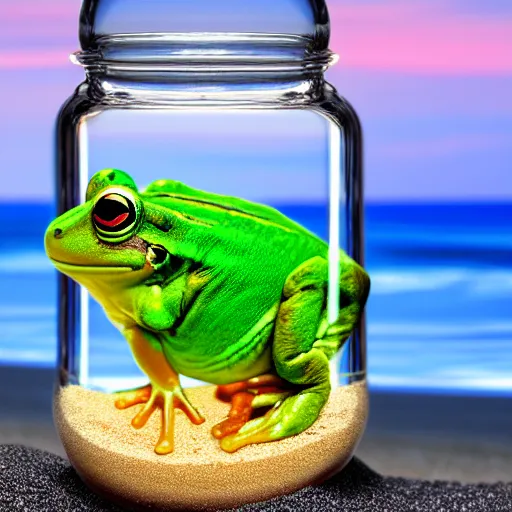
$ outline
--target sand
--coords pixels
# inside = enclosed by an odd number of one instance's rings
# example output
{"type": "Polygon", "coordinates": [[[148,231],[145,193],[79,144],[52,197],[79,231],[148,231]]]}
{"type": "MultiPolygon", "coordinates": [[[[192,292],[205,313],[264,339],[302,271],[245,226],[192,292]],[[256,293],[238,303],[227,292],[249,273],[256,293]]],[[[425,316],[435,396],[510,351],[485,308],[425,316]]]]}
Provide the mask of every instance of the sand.
{"type": "Polygon", "coordinates": [[[204,415],[207,421],[200,425],[192,425],[181,411],[176,411],[175,428],[175,451],[171,454],[162,456],[154,453],[154,445],[159,437],[160,414],[154,413],[144,428],[136,430],[129,423],[142,404],[124,410],[117,410],[114,405],[114,396],[76,386],[68,386],[57,392],[54,404],[54,416],[61,439],[70,460],[84,481],[96,491],[115,500],[137,506],[152,506],[164,510],[184,509],[189,510],[208,510],[238,506],[244,503],[260,501],[291,492],[325,478],[348,462],[363,432],[367,414],[367,393],[365,381],[341,387],[333,391],[318,420],[306,431],[296,436],[275,442],[246,446],[234,453],[226,453],[219,448],[218,442],[210,433],[212,426],[226,417],[230,406],[214,398],[215,386],[206,386],[186,389],[186,394],[204,415]]]}

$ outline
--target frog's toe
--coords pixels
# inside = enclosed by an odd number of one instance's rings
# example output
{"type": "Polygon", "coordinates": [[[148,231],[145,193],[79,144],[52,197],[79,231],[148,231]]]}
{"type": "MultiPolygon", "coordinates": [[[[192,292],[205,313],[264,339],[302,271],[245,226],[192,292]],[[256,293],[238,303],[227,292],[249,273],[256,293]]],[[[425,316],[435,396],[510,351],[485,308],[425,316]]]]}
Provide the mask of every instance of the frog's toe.
{"type": "Polygon", "coordinates": [[[138,404],[145,403],[150,399],[152,390],[152,386],[150,384],[139,388],[118,392],[114,394],[117,398],[115,402],[115,407],[119,409],[125,409],[138,404]]]}
{"type": "Polygon", "coordinates": [[[154,450],[156,454],[161,455],[166,455],[172,453],[174,450],[174,444],[173,439],[159,439],[158,443],[155,446],[154,450]]]}
{"type": "Polygon", "coordinates": [[[225,451],[230,453],[250,444],[255,444],[279,440],[302,432],[312,425],[317,418],[325,402],[325,398],[314,393],[301,393],[288,398],[269,411],[262,417],[249,421],[236,433],[223,438],[220,443],[220,447],[225,451]]]}
{"type": "Polygon", "coordinates": [[[155,454],[164,455],[171,453],[174,449],[174,398],[172,394],[168,392],[164,392],[163,397],[162,415],[160,436],[154,448],[155,454]]]}
{"type": "Polygon", "coordinates": [[[156,393],[151,393],[149,400],[145,403],[144,407],[140,410],[132,420],[131,424],[135,428],[140,429],[146,424],[150,417],[157,408],[156,399],[156,393]]]}
{"type": "Polygon", "coordinates": [[[252,420],[248,422],[236,433],[227,436],[221,439],[220,444],[221,449],[230,453],[234,452],[246,445],[267,442],[279,439],[274,430],[278,422],[276,418],[276,410],[273,410],[263,417],[252,420]]]}
{"type": "Polygon", "coordinates": [[[211,431],[213,436],[217,439],[221,439],[226,437],[239,431],[246,423],[243,419],[235,418],[228,418],[212,427],[211,431]]]}
{"type": "Polygon", "coordinates": [[[228,418],[217,424],[212,429],[212,433],[215,438],[220,439],[237,432],[248,422],[251,416],[253,409],[252,405],[255,395],[248,392],[242,391],[236,393],[231,396],[231,409],[228,415],[228,418]]]}
{"type": "Polygon", "coordinates": [[[201,414],[190,402],[183,392],[182,388],[176,388],[173,393],[173,406],[179,409],[184,412],[191,422],[196,425],[202,424],[206,420],[201,414]]]}
{"type": "Polygon", "coordinates": [[[217,386],[216,397],[221,400],[227,402],[231,402],[234,396],[241,392],[247,391],[257,395],[281,392],[291,389],[290,383],[274,374],[262,374],[262,375],[245,380],[217,386]]]}

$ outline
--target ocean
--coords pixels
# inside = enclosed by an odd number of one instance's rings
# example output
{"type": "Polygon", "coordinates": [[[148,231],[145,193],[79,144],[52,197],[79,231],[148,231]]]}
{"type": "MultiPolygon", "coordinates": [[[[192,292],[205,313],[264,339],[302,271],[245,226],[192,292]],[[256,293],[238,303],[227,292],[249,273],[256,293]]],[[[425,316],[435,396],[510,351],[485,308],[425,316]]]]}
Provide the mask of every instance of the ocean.
{"type": "MultiPolygon", "coordinates": [[[[372,279],[372,288],[367,307],[368,372],[370,387],[377,389],[420,392],[512,395],[512,204],[369,204],[366,208],[365,232],[366,248],[366,267],[372,279]]],[[[45,256],[42,235],[54,212],[51,204],[12,204],[2,203],[0,209],[0,364],[51,367],[56,362],[56,272],[45,256]]],[[[320,206],[280,206],[280,210],[321,236],[326,237],[325,212],[320,206]]],[[[115,367],[118,355],[115,349],[103,353],[103,364],[115,367]]]]}

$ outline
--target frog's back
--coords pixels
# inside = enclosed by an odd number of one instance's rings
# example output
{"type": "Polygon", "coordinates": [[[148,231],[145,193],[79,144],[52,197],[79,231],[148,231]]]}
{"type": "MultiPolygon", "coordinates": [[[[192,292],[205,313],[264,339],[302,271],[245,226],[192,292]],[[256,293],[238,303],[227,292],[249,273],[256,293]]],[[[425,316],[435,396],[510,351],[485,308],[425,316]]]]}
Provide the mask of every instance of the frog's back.
{"type": "Polygon", "coordinates": [[[325,243],[319,239],[315,235],[299,224],[287,217],[275,208],[236,197],[207,192],[192,188],[180,182],[171,180],[158,180],[148,186],[143,195],[145,199],[198,220],[209,220],[213,223],[222,223],[222,219],[229,220],[230,227],[241,227],[250,223],[268,228],[278,229],[284,233],[291,233],[293,238],[297,237],[308,238],[317,251],[324,249],[325,243]]]}

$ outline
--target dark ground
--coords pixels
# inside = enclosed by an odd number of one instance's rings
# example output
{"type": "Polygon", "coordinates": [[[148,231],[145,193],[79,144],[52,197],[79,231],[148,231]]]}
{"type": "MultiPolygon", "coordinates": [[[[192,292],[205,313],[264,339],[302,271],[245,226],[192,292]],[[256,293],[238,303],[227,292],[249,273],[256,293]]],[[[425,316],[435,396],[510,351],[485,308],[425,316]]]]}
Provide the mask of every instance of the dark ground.
{"type": "MultiPolygon", "coordinates": [[[[512,484],[456,484],[445,482],[432,482],[380,476],[355,457],[342,471],[321,485],[308,487],[290,495],[277,497],[269,501],[240,507],[237,512],[274,512],[278,511],[301,512],[464,512],[472,511],[483,512],[510,512],[512,508],[512,484]]],[[[86,488],[66,461],[55,455],[29,448],[9,445],[0,445],[0,512],[121,512],[119,508],[95,495],[86,488]]]]}

